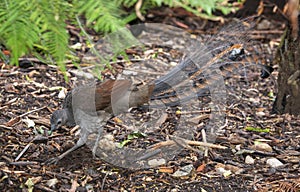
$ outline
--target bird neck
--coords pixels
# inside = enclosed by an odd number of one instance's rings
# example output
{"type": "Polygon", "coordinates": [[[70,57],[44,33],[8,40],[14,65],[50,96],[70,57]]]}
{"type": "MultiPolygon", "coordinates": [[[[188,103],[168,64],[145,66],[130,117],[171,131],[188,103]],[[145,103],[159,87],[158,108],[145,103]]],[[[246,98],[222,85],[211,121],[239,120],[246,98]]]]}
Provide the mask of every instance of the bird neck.
{"type": "Polygon", "coordinates": [[[64,110],[66,114],[67,119],[66,124],[69,128],[70,127],[77,125],[76,124],[74,117],[72,108],[70,109],[64,109],[64,110]]]}

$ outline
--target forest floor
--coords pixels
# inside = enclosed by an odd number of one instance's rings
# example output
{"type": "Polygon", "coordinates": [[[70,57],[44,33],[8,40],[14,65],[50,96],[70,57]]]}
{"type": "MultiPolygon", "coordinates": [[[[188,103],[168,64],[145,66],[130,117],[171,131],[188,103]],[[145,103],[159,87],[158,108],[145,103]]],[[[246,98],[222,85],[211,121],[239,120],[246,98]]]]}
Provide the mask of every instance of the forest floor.
{"type": "MultiPolygon", "coordinates": [[[[59,191],[215,191],[299,191],[300,153],[300,118],[288,114],[280,115],[272,114],[272,106],[277,92],[276,88],[278,68],[274,60],[284,29],[284,23],[261,17],[255,22],[255,26],[247,32],[249,41],[243,42],[247,52],[255,52],[250,56],[266,65],[272,65],[275,70],[269,78],[259,78],[260,70],[256,69],[247,70],[246,77],[239,72],[234,73],[225,80],[227,95],[228,99],[224,113],[224,119],[219,126],[223,130],[217,136],[214,143],[227,149],[209,148],[208,153],[202,152],[201,147],[185,147],[163,164],[153,168],[138,169],[130,165],[126,168],[93,156],[90,148],[85,146],[71,153],[56,164],[44,164],[46,160],[59,155],[74,145],[79,137],[77,128],[63,128],[49,135],[51,113],[55,110],[59,109],[63,100],[61,96],[65,94],[64,90],[70,90],[78,85],[78,70],[71,64],[67,65],[68,84],[64,79],[63,73],[58,72],[57,67],[36,62],[29,63],[28,58],[21,62],[19,68],[0,63],[0,115],[0,191],[59,191]]],[[[158,77],[179,62],[183,54],[179,51],[156,42],[156,45],[147,45],[146,49],[128,48],[127,51],[129,62],[120,57],[118,61],[112,61],[114,70],[107,68],[102,73],[104,77],[114,76],[113,71],[120,71],[134,68],[136,73],[142,72],[142,76],[134,77],[139,81],[158,77]]],[[[238,27],[223,28],[233,20],[228,18],[225,23],[207,21],[194,17],[183,17],[169,16],[163,12],[154,12],[155,18],[149,21],[172,25],[200,37],[204,43],[209,38],[217,42],[219,37],[224,41],[230,41],[233,34],[242,33],[238,27]],[[223,29],[225,36],[218,37],[217,32],[223,29]]],[[[129,148],[148,146],[157,142],[165,140],[177,130],[176,123],[172,118],[179,118],[168,110],[162,112],[161,117],[153,117],[164,122],[152,132],[141,136],[132,134],[132,130],[119,131],[129,126],[126,120],[127,116],[113,119],[107,123],[106,129],[117,135],[117,142],[122,143],[129,148]]],[[[207,110],[210,100],[203,97],[201,110],[197,112],[198,121],[194,125],[194,132],[191,140],[200,141],[204,137],[201,132],[209,122],[209,115],[213,110],[207,110]]],[[[135,112],[138,117],[143,116],[142,112],[135,112]]],[[[180,114],[189,112],[181,109],[180,114]]],[[[76,34],[73,38],[75,44],[77,40],[76,34]]],[[[85,64],[80,66],[90,69],[85,64]]]]}

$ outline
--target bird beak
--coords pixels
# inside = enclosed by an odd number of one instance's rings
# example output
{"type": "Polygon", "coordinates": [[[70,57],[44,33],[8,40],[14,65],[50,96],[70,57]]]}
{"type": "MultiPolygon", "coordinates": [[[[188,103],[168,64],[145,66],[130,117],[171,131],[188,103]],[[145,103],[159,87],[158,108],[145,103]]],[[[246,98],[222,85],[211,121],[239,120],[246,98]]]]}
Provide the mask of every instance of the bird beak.
{"type": "Polygon", "coordinates": [[[57,129],[58,128],[54,125],[51,125],[51,131],[50,129],[51,133],[57,129]]]}

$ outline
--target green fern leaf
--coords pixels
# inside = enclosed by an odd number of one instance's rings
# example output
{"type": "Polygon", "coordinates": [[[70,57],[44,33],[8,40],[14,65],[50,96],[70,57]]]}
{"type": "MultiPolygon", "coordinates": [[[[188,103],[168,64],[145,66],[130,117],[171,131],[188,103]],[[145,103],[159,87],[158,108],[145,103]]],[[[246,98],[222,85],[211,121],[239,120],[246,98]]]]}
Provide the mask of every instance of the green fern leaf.
{"type": "Polygon", "coordinates": [[[12,64],[18,64],[18,58],[29,52],[33,47],[34,43],[38,41],[38,28],[34,24],[30,22],[30,16],[28,11],[26,11],[26,5],[20,1],[5,1],[0,4],[0,23],[3,23],[0,27],[0,32],[1,42],[3,42],[7,48],[12,51],[12,64]]]}
{"type": "Polygon", "coordinates": [[[120,28],[124,26],[125,26],[125,24],[122,20],[122,16],[126,15],[126,12],[122,11],[116,1],[96,0],[84,1],[86,0],[78,0],[78,2],[76,3],[79,14],[83,14],[87,17],[88,25],[92,26],[96,31],[101,31],[108,32],[115,31],[120,28]]]}

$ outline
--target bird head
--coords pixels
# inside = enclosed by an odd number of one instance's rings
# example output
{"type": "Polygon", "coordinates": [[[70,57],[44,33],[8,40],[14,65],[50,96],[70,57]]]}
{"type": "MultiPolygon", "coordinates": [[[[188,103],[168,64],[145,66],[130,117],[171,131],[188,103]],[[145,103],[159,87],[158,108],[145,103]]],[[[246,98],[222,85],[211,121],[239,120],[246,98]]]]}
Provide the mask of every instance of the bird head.
{"type": "Polygon", "coordinates": [[[58,110],[54,111],[52,115],[50,120],[51,126],[51,132],[52,132],[58,129],[62,126],[67,124],[68,119],[68,115],[66,110],[64,109],[60,109],[62,110],[58,110]]]}

